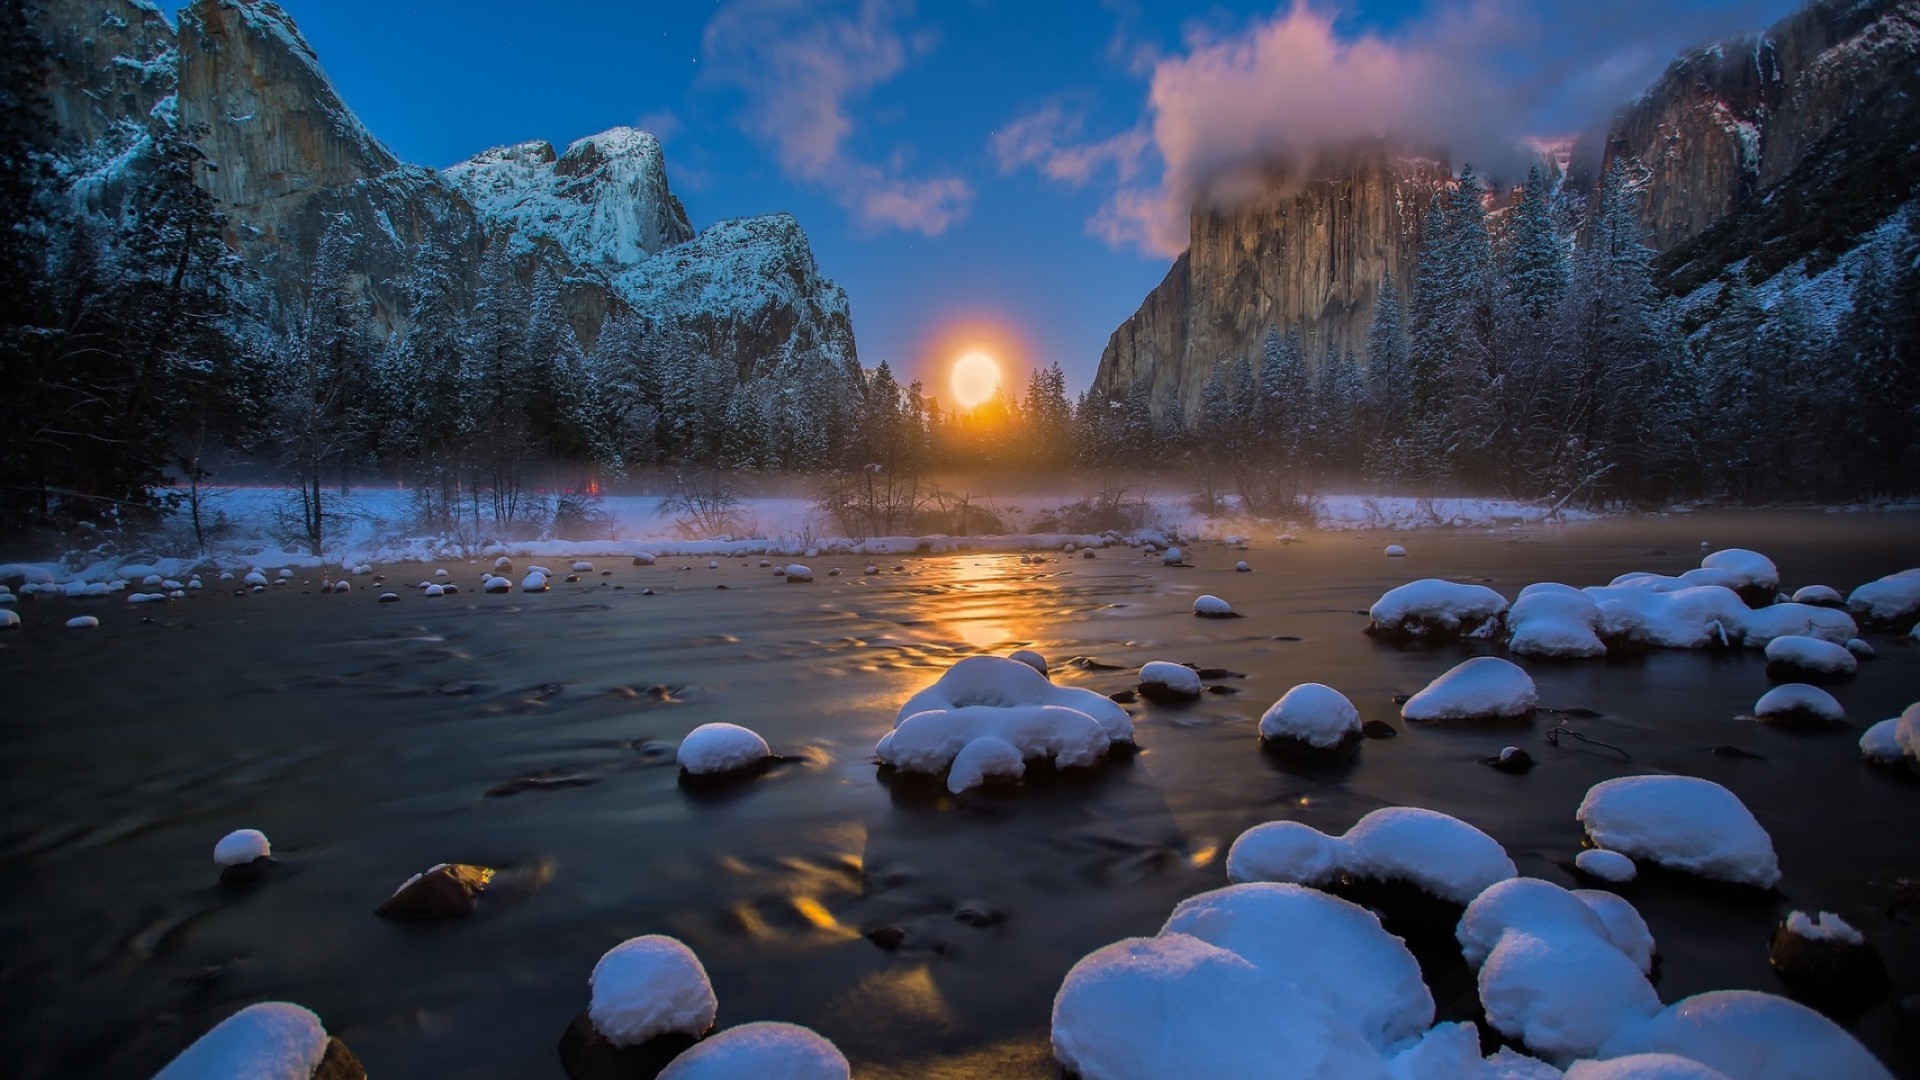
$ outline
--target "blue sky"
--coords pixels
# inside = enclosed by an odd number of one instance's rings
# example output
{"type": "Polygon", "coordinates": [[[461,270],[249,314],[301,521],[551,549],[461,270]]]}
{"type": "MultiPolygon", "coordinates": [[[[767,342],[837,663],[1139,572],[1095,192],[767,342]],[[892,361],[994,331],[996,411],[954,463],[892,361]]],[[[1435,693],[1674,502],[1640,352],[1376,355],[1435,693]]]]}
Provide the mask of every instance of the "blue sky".
{"type": "Polygon", "coordinates": [[[1435,133],[1461,156],[1498,157],[1516,138],[1574,132],[1644,86],[1683,45],[1764,25],[1789,9],[1782,0],[1617,0],[1604,6],[1566,0],[1478,0],[1473,5],[1374,0],[1304,9],[1247,2],[1190,5],[1112,0],[908,0],[649,2],[284,0],[348,104],[404,160],[444,167],[491,146],[539,138],[560,145],[619,124],[652,129],[665,143],[670,181],[697,229],[722,219],[788,209],[805,225],[822,271],[848,289],[861,358],[932,379],[982,325],[1018,367],[1060,361],[1075,391],[1089,383],[1107,335],[1139,305],[1184,242],[1184,206],[1253,155],[1364,130],[1435,133]]]}

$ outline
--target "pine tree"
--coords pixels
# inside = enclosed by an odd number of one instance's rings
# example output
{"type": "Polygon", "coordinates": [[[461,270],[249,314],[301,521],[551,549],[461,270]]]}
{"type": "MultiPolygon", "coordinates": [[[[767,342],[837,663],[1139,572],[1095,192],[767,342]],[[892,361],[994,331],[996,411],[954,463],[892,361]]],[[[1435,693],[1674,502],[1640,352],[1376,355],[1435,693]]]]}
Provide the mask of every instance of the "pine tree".
{"type": "Polygon", "coordinates": [[[1533,320],[1542,320],[1557,307],[1567,288],[1569,271],[1565,247],[1556,228],[1544,181],[1538,167],[1531,167],[1519,199],[1510,212],[1503,238],[1501,257],[1506,303],[1533,320]]]}

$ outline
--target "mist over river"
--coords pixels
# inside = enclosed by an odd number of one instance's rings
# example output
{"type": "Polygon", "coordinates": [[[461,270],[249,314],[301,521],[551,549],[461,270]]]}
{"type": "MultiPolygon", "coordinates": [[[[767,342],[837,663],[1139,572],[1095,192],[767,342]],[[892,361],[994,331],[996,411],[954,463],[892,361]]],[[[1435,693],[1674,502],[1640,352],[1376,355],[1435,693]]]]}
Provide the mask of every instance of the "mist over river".
{"type": "MultiPolygon", "coordinates": [[[[1525,726],[1433,728],[1402,721],[1394,701],[1489,645],[1399,646],[1364,637],[1365,609],[1387,589],[1424,576],[1488,584],[1509,599],[1535,581],[1597,586],[1629,570],[1676,574],[1700,564],[1700,542],[1757,549],[1779,565],[1784,592],[1812,583],[1851,588],[1920,563],[1920,515],[1775,512],[1673,515],[1527,529],[1305,534],[1302,544],[1198,545],[1180,569],[1121,546],[1024,566],[1016,553],[887,558],[873,577],[855,555],[812,558],[815,582],[791,585],[753,559],[610,560],[545,594],[481,594],[479,565],[446,564],[459,595],[380,605],[362,577],[348,595],[320,594],[318,581],[237,597],[219,587],[166,606],[37,598],[0,645],[0,1071],[11,1076],[144,1077],[241,1004],[286,999],[313,1008],[378,1078],[559,1077],[558,1038],[587,1002],[587,975],[602,952],[634,934],[671,933],[696,951],[713,979],[722,1028],[758,1019],[805,1023],[837,1043],[861,1077],[1053,1076],[1048,1010],[1064,974],[1082,955],[1125,936],[1154,934],[1178,900],[1225,884],[1226,847],[1249,826],[1287,817],[1335,834],[1379,806],[1418,805],[1464,818],[1502,843],[1522,873],[1569,885],[1582,834],[1573,814],[1588,786],[1614,776],[1667,771],[1712,779],[1737,793],[1771,834],[1784,875],[1776,899],[1749,903],[1651,878],[1627,892],[1659,942],[1661,1000],[1727,987],[1785,992],[1766,960],[1769,934],[1790,909],[1838,912],[1881,950],[1895,990],[1849,1028],[1898,1075],[1920,1075],[1920,1036],[1892,1002],[1920,990],[1920,912],[1896,905],[1899,878],[1920,878],[1920,776],[1862,762],[1858,732],[1920,698],[1920,649],[1889,633],[1865,634],[1880,655],[1834,691],[1851,721],[1844,732],[1787,732],[1740,718],[1770,685],[1759,650],[1668,651],[1582,662],[1525,661],[1546,710],[1525,726]],[[1022,648],[1047,656],[1056,682],[1113,694],[1156,658],[1245,673],[1191,706],[1132,704],[1140,751],[1083,776],[1037,777],[1018,789],[951,796],[882,779],[871,755],[902,701],[963,656],[1022,648]],[[1303,770],[1260,752],[1259,715],[1290,686],[1324,682],[1402,734],[1365,743],[1347,766],[1303,770]],[[372,911],[405,877],[442,861],[501,867],[513,883],[469,920],[423,926],[377,919],[372,911]],[[750,726],[790,759],[745,785],[683,789],[672,751],[691,728],[716,720],[750,726]],[[223,888],[208,853],[220,835],[243,826],[265,831],[280,865],[257,887],[223,888]],[[1532,773],[1508,776],[1477,763],[1511,743],[1540,760],[1532,773]],[[1190,603],[1203,592],[1227,598],[1245,619],[1194,619],[1190,603]],[[1559,723],[1631,754],[1546,736],[1559,723]],[[893,951],[863,936],[883,926],[905,933],[893,951]],[[64,630],[67,615],[98,614],[97,632],[64,630]],[[1727,743],[1761,757],[1714,756],[1727,743]]],[[[430,578],[433,566],[379,566],[391,587],[430,578]]],[[[1462,1013],[1436,989],[1442,1019],[1462,1013]]]]}

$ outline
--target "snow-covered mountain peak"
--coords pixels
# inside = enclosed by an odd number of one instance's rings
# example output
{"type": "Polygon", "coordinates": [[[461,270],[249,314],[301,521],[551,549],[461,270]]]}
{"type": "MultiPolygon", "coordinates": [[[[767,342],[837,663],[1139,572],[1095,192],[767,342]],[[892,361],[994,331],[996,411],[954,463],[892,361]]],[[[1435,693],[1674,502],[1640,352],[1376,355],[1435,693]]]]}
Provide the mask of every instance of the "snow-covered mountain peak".
{"type": "Polygon", "coordinates": [[[553,240],[579,265],[614,270],[635,266],[661,249],[690,240],[693,234],[683,207],[668,188],[663,153],[657,139],[647,132],[621,127],[575,141],[559,156],[549,142],[533,141],[489,150],[443,171],[445,176],[485,216],[527,235],[553,240]]]}

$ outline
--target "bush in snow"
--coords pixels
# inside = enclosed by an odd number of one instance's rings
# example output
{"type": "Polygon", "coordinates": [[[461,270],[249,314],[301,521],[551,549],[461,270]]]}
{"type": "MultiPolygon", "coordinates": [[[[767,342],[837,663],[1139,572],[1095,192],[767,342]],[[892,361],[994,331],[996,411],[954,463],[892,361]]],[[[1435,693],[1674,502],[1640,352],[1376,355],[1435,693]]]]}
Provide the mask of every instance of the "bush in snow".
{"type": "Polygon", "coordinates": [[[1531,677],[1515,664],[1500,658],[1483,656],[1467,660],[1435,679],[1402,706],[1402,717],[1410,721],[1456,722],[1523,720],[1531,717],[1537,705],[1537,692],[1531,677]]]}
{"type": "Polygon", "coordinates": [[[1622,1029],[1645,1021],[1660,1011],[1660,1000],[1645,976],[1651,967],[1652,942],[1641,919],[1625,901],[1606,893],[1583,896],[1537,878],[1512,878],[1489,887],[1470,902],[1455,932],[1466,961],[1477,973],[1480,998],[1490,1026],[1557,1064],[1593,1055],[1622,1029]],[[1611,920],[1600,913],[1600,904],[1608,906],[1611,920]]]}
{"type": "Polygon", "coordinates": [[[1770,690],[1759,698],[1754,707],[1754,718],[1766,723],[1802,727],[1833,727],[1845,723],[1845,710],[1829,693],[1817,687],[1801,683],[1786,683],[1770,690]]]}
{"type": "Polygon", "coordinates": [[[1799,635],[1785,635],[1769,641],[1765,647],[1768,677],[1780,681],[1813,682],[1843,680],[1853,677],[1857,671],[1858,660],[1846,645],[1799,635]]]}
{"type": "Polygon", "coordinates": [[[1149,701],[1164,703],[1181,703],[1196,700],[1202,694],[1203,686],[1197,671],[1184,665],[1165,661],[1151,661],[1141,667],[1137,692],[1149,701]]]}
{"type": "Polygon", "coordinates": [[[729,723],[717,722],[699,725],[683,739],[676,753],[676,760],[685,774],[697,777],[717,776],[758,769],[773,756],[765,739],[750,729],[729,723]]]}
{"type": "Polygon", "coordinates": [[[1522,655],[1566,659],[1590,658],[1605,655],[1607,648],[1596,631],[1602,620],[1599,607],[1587,594],[1572,587],[1555,583],[1539,583],[1522,590],[1508,613],[1509,650],[1522,655]]]}
{"type": "Polygon", "coordinates": [[[1270,745],[1303,747],[1321,751],[1327,751],[1356,746],[1361,737],[1359,712],[1346,697],[1338,691],[1319,683],[1304,683],[1290,689],[1263,714],[1259,726],[1260,737],[1270,745]]]}
{"type": "Polygon", "coordinates": [[[1576,814],[1594,845],[1646,862],[1724,882],[1771,890],[1781,876],[1770,837],[1734,793],[1709,780],[1680,776],[1646,775],[1616,778],[1596,784],[1586,794],[1576,814]]]}
{"type": "Polygon", "coordinates": [[[723,1030],[676,1057],[659,1074],[659,1080],[849,1080],[850,1064],[833,1043],[806,1027],[781,1022],[755,1022],[723,1030]]]}
{"type": "Polygon", "coordinates": [[[303,1007],[285,1002],[263,1002],[243,1008],[203,1035],[156,1074],[156,1080],[309,1080],[327,1066],[326,1076],[365,1076],[365,1070],[344,1044],[328,1036],[318,1016],[303,1007]]]}
{"type": "Polygon", "coordinates": [[[1506,600],[1493,590],[1480,585],[1450,582],[1438,579],[1423,579],[1388,591],[1370,608],[1368,634],[1394,639],[1452,640],[1462,637],[1495,636],[1508,607],[1506,600]]]}
{"type": "Polygon", "coordinates": [[[1103,759],[1114,745],[1132,745],[1132,721],[1123,708],[1101,695],[1081,688],[1056,686],[1027,664],[1008,658],[977,656],[960,660],[934,683],[914,695],[898,711],[894,729],[875,746],[880,762],[903,773],[933,775],[948,772],[948,788],[957,792],[993,776],[1012,779],[1023,773],[1026,761],[1042,759],[1064,768],[1089,766],[1103,759]],[[958,768],[960,755],[975,740],[991,740],[966,758],[967,769],[958,768]],[[999,744],[1011,746],[1022,762],[1020,771],[1014,771],[1006,751],[999,744]]]}
{"type": "Polygon", "coordinates": [[[1859,742],[1862,753],[1868,760],[1882,764],[1897,764],[1904,760],[1911,765],[1920,765],[1920,702],[1908,706],[1899,716],[1877,722],[1864,733],[1859,742]]]}
{"type": "Polygon", "coordinates": [[[1920,618],[1920,568],[1902,571],[1859,586],[1847,598],[1847,607],[1862,623],[1872,627],[1896,630],[1920,618]]]}

